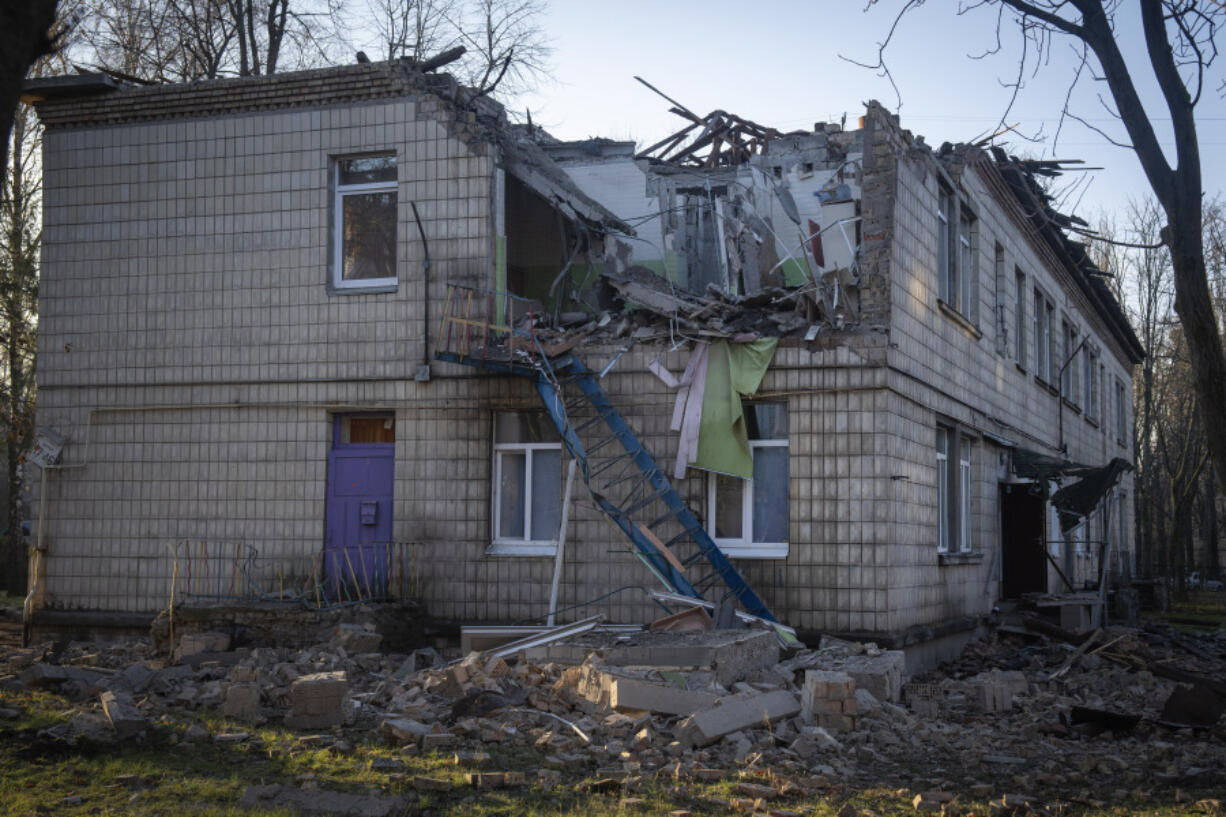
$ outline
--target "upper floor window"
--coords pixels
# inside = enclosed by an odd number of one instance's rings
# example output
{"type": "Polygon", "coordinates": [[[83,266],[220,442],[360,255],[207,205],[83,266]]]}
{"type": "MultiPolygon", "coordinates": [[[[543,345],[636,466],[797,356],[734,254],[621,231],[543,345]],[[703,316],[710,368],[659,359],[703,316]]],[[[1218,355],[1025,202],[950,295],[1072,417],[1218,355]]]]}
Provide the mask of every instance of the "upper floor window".
{"type": "Polygon", "coordinates": [[[396,285],[397,187],[396,157],[392,155],[337,158],[334,165],[333,235],[332,286],[337,289],[366,289],[396,285]]]}
{"type": "Polygon", "coordinates": [[[966,317],[974,321],[975,243],[975,217],[965,203],[960,202],[951,189],[941,184],[939,190],[938,215],[938,267],[940,299],[966,317]]]}
{"type": "Polygon", "coordinates": [[[1016,293],[1014,322],[1015,336],[1014,340],[1016,364],[1020,367],[1025,369],[1025,353],[1026,349],[1025,340],[1026,312],[1026,287],[1025,276],[1020,269],[1015,271],[1015,285],[1016,293]]]}
{"type": "Polygon", "coordinates": [[[1034,290],[1034,305],[1032,322],[1034,343],[1034,368],[1036,377],[1048,385],[1053,383],[1051,359],[1052,333],[1052,321],[1054,313],[1054,305],[1037,286],[1034,290]]]}
{"type": "Polygon", "coordinates": [[[1005,256],[1004,247],[997,241],[994,246],[994,262],[993,275],[994,317],[996,333],[996,351],[999,356],[1006,357],[1009,353],[1008,322],[1006,299],[1007,288],[1005,256]]]}
{"type": "Polygon", "coordinates": [[[749,480],[713,473],[708,481],[708,526],[717,544],[728,556],[744,558],[785,558],[788,552],[789,522],[789,463],[787,405],[782,403],[756,403],[743,405],[753,463],[753,478],[749,480]]]}
{"type": "Polygon", "coordinates": [[[1124,444],[1126,440],[1126,406],[1125,404],[1126,394],[1123,382],[1118,377],[1114,379],[1116,440],[1120,444],[1124,444]]]}
{"type": "Polygon", "coordinates": [[[1095,347],[1087,344],[1083,358],[1083,372],[1084,406],[1087,419],[1096,421],[1100,419],[1099,410],[1100,401],[1099,396],[1099,350],[1095,347]]]}
{"type": "Polygon", "coordinates": [[[1066,320],[1062,322],[1063,347],[1061,364],[1062,370],[1060,378],[1061,395],[1075,405],[1077,404],[1077,367],[1073,360],[1075,354],[1078,348],[1079,334],[1077,329],[1066,320]]]}

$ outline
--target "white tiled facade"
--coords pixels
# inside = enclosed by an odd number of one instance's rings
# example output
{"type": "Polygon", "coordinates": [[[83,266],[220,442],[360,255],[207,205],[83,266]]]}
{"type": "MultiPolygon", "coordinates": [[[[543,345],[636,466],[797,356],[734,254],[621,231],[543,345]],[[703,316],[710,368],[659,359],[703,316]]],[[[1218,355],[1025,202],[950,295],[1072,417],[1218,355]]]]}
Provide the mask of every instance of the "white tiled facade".
{"type": "MultiPolygon", "coordinates": [[[[396,415],[394,539],[414,545],[415,588],[434,616],[471,623],[544,618],[554,558],[489,555],[493,412],[541,406],[529,380],[434,362],[430,381],[415,381],[427,327],[434,350],[445,283],[490,284],[494,262],[497,147],[430,93],[400,95],[226,113],[54,124],[47,131],[38,423],[68,436],[62,466],[48,472],[40,509],[46,553],[41,603],[63,609],[154,611],[169,601],[175,554],[186,544],[258,549],[266,588],[308,571],[323,543],[331,419],[337,413],[380,410],[396,415]],[[393,293],[337,294],[329,290],[329,166],[335,156],[394,151],[398,165],[397,288],[393,293]],[[423,296],[425,254],[409,202],[416,202],[430,251],[430,307],[423,296]]],[[[1010,316],[1014,266],[1056,296],[1058,309],[1099,339],[1108,383],[1118,376],[1131,394],[1128,358],[1087,303],[996,202],[974,170],[964,172],[961,187],[978,215],[978,332],[944,313],[936,304],[935,159],[910,152],[883,113],[869,111],[864,176],[861,327],[781,344],[760,391],[763,398],[787,402],[789,417],[789,554],[785,560],[738,561],[745,576],[781,619],[801,630],[877,634],[883,638],[987,611],[997,598],[998,486],[1004,449],[983,433],[1051,454],[1056,446],[1056,398],[997,349],[994,244],[1002,243],[1007,271],[1004,315],[1010,316]],[[934,437],[938,417],[960,424],[975,436],[973,514],[975,560],[943,565],[937,554],[934,437]]],[[[558,604],[565,609],[625,587],[595,606],[571,609],[561,621],[598,611],[617,621],[643,621],[654,614],[642,591],[655,581],[577,485],[558,604]]],[[[660,464],[671,465],[678,441],[669,426],[675,394],[646,369],[656,359],[680,375],[691,351],[644,344],[624,355],[601,384],[660,464]]],[[[1097,465],[1131,453],[1115,439],[1113,408],[1097,426],[1066,406],[1064,421],[1069,458],[1097,465]]],[[[678,490],[704,516],[705,478],[693,469],[678,490]]],[[[602,369],[619,347],[591,346],[583,353],[589,368],[602,369]]],[[[1093,575],[1093,559],[1078,556],[1075,582],[1093,575]]]]}

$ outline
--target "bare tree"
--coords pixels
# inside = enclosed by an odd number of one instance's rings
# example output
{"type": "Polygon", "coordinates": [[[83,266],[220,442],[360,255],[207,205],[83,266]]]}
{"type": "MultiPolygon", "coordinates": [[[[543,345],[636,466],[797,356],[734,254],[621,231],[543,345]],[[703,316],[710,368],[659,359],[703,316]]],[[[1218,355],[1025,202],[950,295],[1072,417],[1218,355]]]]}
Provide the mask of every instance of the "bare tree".
{"type": "MultiPolygon", "coordinates": [[[[975,0],[961,10],[990,9],[997,14],[997,50],[1003,27],[1016,24],[1025,45],[1010,100],[1011,107],[1027,71],[1043,67],[1057,42],[1069,41],[1080,58],[1061,117],[1079,121],[1111,141],[1134,151],[1166,219],[1160,237],[1171,253],[1175,290],[1175,309],[1182,323],[1199,402],[1204,407],[1226,407],[1226,359],[1209,292],[1203,242],[1202,171],[1194,111],[1211,81],[1207,75],[1217,58],[1216,29],[1226,17],[1226,4],[1218,0],[1138,0],[1140,22],[1147,54],[1130,62],[1117,44],[1117,34],[1126,24],[1119,0],[975,0]],[[1110,137],[1071,108],[1072,88],[1089,77],[1103,83],[1129,142],[1110,137]],[[1136,79],[1155,78],[1174,138],[1173,157],[1167,158],[1138,92],[1136,79]]],[[[1226,423],[1208,421],[1205,428],[1219,483],[1226,485],[1226,423]]],[[[875,67],[887,71],[884,56],[901,17],[922,4],[923,0],[907,0],[881,48],[875,67]]]]}
{"type": "Polygon", "coordinates": [[[233,76],[273,74],[285,67],[298,68],[329,63],[342,41],[338,33],[340,0],[88,0],[81,27],[81,45],[77,50],[84,62],[140,80],[160,83],[233,76]]]}
{"type": "Polygon", "coordinates": [[[481,93],[490,93],[500,87],[504,95],[514,95],[532,86],[546,75],[552,49],[540,24],[547,8],[541,0],[470,0],[459,18],[449,18],[462,44],[468,49],[459,71],[461,80],[481,93]]]}
{"type": "Polygon", "coordinates": [[[456,45],[459,35],[449,21],[461,18],[458,0],[365,0],[372,30],[378,38],[383,58],[390,60],[404,55],[419,61],[456,45]]]}

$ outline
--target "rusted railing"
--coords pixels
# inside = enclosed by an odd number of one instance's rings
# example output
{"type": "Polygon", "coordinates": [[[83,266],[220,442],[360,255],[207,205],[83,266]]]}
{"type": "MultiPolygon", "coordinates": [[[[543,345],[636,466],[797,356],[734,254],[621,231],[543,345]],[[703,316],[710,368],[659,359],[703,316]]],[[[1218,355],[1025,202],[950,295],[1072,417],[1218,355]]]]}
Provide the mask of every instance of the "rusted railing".
{"type": "Polygon", "coordinates": [[[531,365],[542,353],[533,328],[538,317],[532,301],[506,292],[495,292],[462,285],[447,285],[438,339],[438,352],[485,362],[514,362],[518,356],[531,365]]]}

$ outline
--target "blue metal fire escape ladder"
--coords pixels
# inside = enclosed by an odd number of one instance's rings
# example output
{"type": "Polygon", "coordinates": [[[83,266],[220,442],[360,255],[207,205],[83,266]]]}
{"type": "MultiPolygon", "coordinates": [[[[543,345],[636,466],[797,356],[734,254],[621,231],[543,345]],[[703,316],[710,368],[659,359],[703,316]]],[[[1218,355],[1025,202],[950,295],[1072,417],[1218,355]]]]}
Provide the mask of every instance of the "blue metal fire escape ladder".
{"type": "Polygon", "coordinates": [[[582,478],[598,508],[635,547],[640,560],[673,592],[698,599],[721,583],[727,589],[720,595],[733,597],[746,612],[775,623],[777,619],[713,540],[598,383],[598,376],[586,368],[575,355],[568,353],[551,360],[529,329],[516,329],[514,306],[503,294],[496,323],[473,316],[471,304],[485,300],[456,295],[449,291],[444,317],[443,342],[436,359],[533,378],[540,397],[570,456],[578,463],[582,478]],[[450,313],[460,341],[452,344],[447,320],[450,313]],[[642,511],[655,516],[648,524],[636,522],[634,516],[642,511]],[[700,578],[690,578],[705,563],[710,572],[700,578]],[[667,541],[655,534],[668,528],[667,541]],[[475,329],[479,333],[475,342],[467,334],[475,329]]]}

